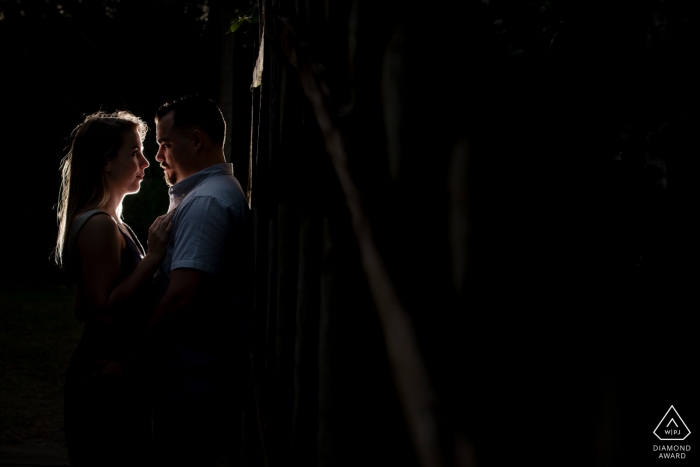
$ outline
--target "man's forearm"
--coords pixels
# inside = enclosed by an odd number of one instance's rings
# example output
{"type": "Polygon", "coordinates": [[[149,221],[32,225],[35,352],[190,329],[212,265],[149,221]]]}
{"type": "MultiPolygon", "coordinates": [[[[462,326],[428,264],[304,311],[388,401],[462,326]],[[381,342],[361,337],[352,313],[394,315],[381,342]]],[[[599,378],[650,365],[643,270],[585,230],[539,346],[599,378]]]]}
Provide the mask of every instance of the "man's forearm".
{"type": "Polygon", "coordinates": [[[151,330],[153,330],[160,326],[162,322],[167,320],[172,317],[181,314],[185,309],[189,307],[192,301],[191,298],[177,292],[170,293],[170,288],[167,294],[161,299],[153,315],[149,326],[151,330]]]}
{"type": "Polygon", "coordinates": [[[186,269],[184,268],[171,271],[169,286],[165,294],[159,303],[152,317],[149,328],[152,331],[158,328],[164,322],[176,316],[181,315],[191,306],[200,292],[204,272],[193,269],[186,269]]]}

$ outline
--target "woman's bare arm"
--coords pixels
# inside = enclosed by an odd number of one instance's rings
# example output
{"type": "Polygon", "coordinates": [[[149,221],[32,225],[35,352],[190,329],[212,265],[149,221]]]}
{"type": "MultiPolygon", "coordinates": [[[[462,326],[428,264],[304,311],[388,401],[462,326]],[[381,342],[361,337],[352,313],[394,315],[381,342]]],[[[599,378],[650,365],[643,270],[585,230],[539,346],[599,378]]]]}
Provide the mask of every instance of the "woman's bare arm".
{"type": "Polygon", "coordinates": [[[83,297],[81,306],[86,310],[91,310],[100,319],[107,321],[113,318],[113,311],[117,305],[122,304],[137,292],[139,288],[151,281],[164,256],[171,225],[172,215],[160,216],[149,229],[149,250],[129,276],[119,282],[122,250],[125,246],[125,241],[115,221],[106,215],[95,215],[89,219],[81,229],[76,240],[76,246],[80,256],[83,297]]]}

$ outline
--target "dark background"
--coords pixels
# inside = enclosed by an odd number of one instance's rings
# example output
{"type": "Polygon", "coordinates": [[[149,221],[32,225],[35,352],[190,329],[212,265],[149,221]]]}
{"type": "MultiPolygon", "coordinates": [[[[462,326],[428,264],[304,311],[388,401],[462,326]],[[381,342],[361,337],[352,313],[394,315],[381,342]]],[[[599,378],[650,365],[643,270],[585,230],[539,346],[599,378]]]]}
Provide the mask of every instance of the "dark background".
{"type": "Polygon", "coordinates": [[[252,51],[257,32],[247,35],[245,29],[237,34],[240,66],[236,68],[237,83],[223,82],[220,70],[225,47],[232,53],[232,36],[225,36],[233,14],[247,10],[253,2],[123,1],[86,1],[69,0],[64,2],[22,1],[1,2],[0,41],[2,48],[2,75],[0,83],[3,97],[0,113],[7,179],[8,222],[3,226],[3,238],[9,247],[3,277],[26,281],[61,280],[61,276],[49,260],[56,234],[55,208],[60,180],[58,168],[62,157],[66,154],[70,133],[87,114],[97,111],[128,110],[145,120],[151,129],[145,142],[145,155],[152,164],[142,185],[141,198],[126,197],[124,218],[137,232],[144,243],[151,220],[167,209],[167,195],[161,172],[153,158],[156,152],[153,117],[158,107],[167,101],[189,94],[199,93],[217,101],[224,85],[236,90],[236,121],[229,128],[235,153],[247,157],[250,131],[249,123],[239,121],[249,117],[252,59],[245,60],[248,50],[252,51]]]}
{"type": "MultiPolygon", "coordinates": [[[[432,224],[432,205],[418,194],[436,188],[430,164],[432,149],[445,147],[464,125],[475,157],[470,162],[470,268],[468,308],[480,312],[461,315],[445,326],[435,322],[427,291],[411,307],[439,389],[478,448],[480,463],[499,465],[498,458],[516,459],[565,454],[585,466],[611,448],[619,466],[648,460],[654,439],[651,432],[672,403],[693,432],[698,425],[697,341],[694,315],[698,308],[697,136],[698,120],[698,7],[691,2],[671,1],[521,2],[499,1],[409,7],[397,2],[365,7],[362,14],[384,47],[390,30],[401,22],[410,40],[405,95],[415,96],[412,120],[405,133],[417,136],[409,183],[418,195],[371,207],[373,218],[388,227],[377,235],[394,271],[422,266],[424,275],[441,275],[448,266],[432,260],[434,244],[404,247],[389,221],[414,215],[421,231],[445,227],[432,224]],[[463,381],[472,375],[487,383],[473,386],[463,381]],[[576,450],[582,445],[597,446],[597,454],[576,450]]],[[[228,85],[221,83],[226,31],[229,19],[250,6],[249,2],[209,2],[209,21],[203,21],[204,3],[181,1],[84,2],[1,2],[0,41],[2,48],[2,147],[6,203],[10,206],[2,226],[5,254],[3,279],[31,284],[64,280],[48,259],[56,236],[54,205],[58,196],[59,166],[69,134],[87,112],[128,109],[149,122],[160,103],[197,91],[218,100],[224,85],[233,86],[231,130],[233,164],[247,158],[250,141],[250,90],[257,26],[237,31],[233,48],[236,67],[228,85]]],[[[125,201],[125,220],[137,230],[143,242],[149,221],[168,206],[159,167],[151,166],[140,194],[125,201]]],[[[422,287],[424,276],[418,274],[397,285],[404,298],[422,287]]],[[[352,148],[384,143],[356,133],[349,140],[352,148]]],[[[146,142],[146,156],[153,162],[155,147],[151,131],[146,142]]]]}

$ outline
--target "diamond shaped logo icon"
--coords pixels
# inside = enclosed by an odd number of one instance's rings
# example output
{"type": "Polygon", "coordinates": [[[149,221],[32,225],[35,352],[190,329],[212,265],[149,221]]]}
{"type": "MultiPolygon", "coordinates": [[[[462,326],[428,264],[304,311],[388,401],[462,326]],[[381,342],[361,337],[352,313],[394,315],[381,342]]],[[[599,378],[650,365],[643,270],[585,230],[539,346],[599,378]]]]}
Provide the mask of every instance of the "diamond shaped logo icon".
{"type": "Polygon", "coordinates": [[[659,440],[668,441],[676,441],[685,440],[690,433],[689,429],[676,410],[673,405],[668,410],[653,432],[659,440]]]}

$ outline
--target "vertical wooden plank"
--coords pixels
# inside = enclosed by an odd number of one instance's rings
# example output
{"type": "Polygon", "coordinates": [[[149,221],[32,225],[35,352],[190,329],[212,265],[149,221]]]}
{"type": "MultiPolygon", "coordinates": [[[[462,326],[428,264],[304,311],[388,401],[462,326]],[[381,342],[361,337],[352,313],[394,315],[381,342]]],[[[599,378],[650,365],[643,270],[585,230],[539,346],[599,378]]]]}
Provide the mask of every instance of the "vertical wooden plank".
{"type": "MultiPolygon", "coordinates": [[[[224,152],[226,162],[232,162],[232,149],[231,145],[232,141],[233,125],[233,75],[235,42],[235,36],[232,34],[223,34],[221,37],[220,76],[219,91],[219,105],[226,123],[226,132],[224,144],[224,152]]],[[[224,15],[225,22],[230,22],[228,15],[224,15]]]]}
{"type": "MultiPolygon", "coordinates": [[[[267,224],[267,236],[266,243],[267,251],[266,280],[267,286],[266,295],[267,299],[266,316],[265,349],[265,384],[268,389],[272,389],[275,383],[276,361],[276,326],[277,322],[276,315],[276,297],[277,287],[276,283],[277,275],[276,271],[277,267],[277,232],[276,219],[272,216],[276,216],[276,207],[268,209],[266,222],[267,224]]],[[[272,396],[268,392],[268,397],[272,396]]]]}
{"type": "MultiPolygon", "coordinates": [[[[269,95],[271,91],[268,73],[263,72],[261,85],[253,90],[258,93],[259,115],[255,138],[257,145],[255,152],[254,189],[253,202],[257,209],[257,217],[256,221],[257,231],[256,237],[258,245],[257,251],[260,257],[256,264],[257,272],[260,278],[260,287],[256,286],[256,291],[261,298],[258,309],[264,316],[259,322],[263,327],[259,331],[263,333],[260,337],[260,356],[263,360],[260,366],[264,373],[261,383],[261,390],[265,395],[269,386],[270,369],[274,367],[274,350],[275,302],[273,296],[276,290],[274,283],[276,276],[274,272],[276,251],[275,245],[276,230],[275,226],[276,208],[272,190],[272,168],[270,162],[271,155],[269,142],[270,114],[269,95]]],[[[270,46],[263,44],[265,1],[259,0],[260,14],[260,39],[258,43],[265,47],[270,46]]]]}
{"type": "Polygon", "coordinates": [[[299,467],[317,465],[318,372],[320,287],[321,283],[321,270],[323,255],[323,226],[321,216],[313,215],[303,215],[300,225],[299,244],[299,260],[296,337],[295,343],[293,424],[291,457],[291,465],[299,467]]]}
{"type": "Polygon", "coordinates": [[[292,415],[293,402],[294,344],[296,329],[296,314],[298,271],[299,219],[298,211],[294,205],[286,203],[281,203],[278,208],[277,275],[276,345],[275,398],[275,417],[277,421],[276,428],[280,437],[278,447],[280,451],[280,458],[284,463],[288,463],[291,449],[292,415]]]}
{"type": "Polygon", "coordinates": [[[257,206],[253,207],[254,225],[255,268],[253,333],[251,345],[251,389],[255,392],[246,411],[249,415],[250,429],[246,432],[257,441],[250,442],[251,454],[259,453],[267,466],[266,449],[271,447],[266,445],[265,437],[266,433],[265,421],[264,388],[265,374],[264,370],[265,358],[265,337],[267,326],[267,266],[268,257],[267,250],[267,222],[261,219],[261,208],[257,206]]]}
{"type": "MultiPolygon", "coordinates": [[[[274,320],[270,316],[270,312],[274,313],[274,300],[271,304],[270,292],[275,290],[273,269],[275,260],[275,252],[273,248],[275,234],[272,207],[269,189],[269,176],[270,170],[267,132],[269,127],[268,83],[263,72],[263,80],[260,86],[252,89],[253,103],[250,162],[251,166],[249,185],[250,201],[253,207],[255,227],[255,279],[254,341],[252,347],[252,358],[255,371],[254,375],[257,385],[256,411],[258,416],[259,434],[264,451],[263,456],[266,465],[274,465],[275,441],[271,435],[272,423],[269,407],[270,367],[274,365],[274,354],[269,351],[270,341],[269,336],[274,333],[274,320]]],[[[258,0],[258,6],[261,11],[257,44],[261,44],[264,28],[264,0],[258,0]]]]}
{"type": "MultiPolygon", "coordinates": [[[[287,111],[285,104],[286,86],[284,57],[280,57],[277,46],[269,48],[267,69],[270,89],[269,109],[269,143],[271,171],[270,175],[271,185],[270,190],[277,203],[276,232],[277,263],[276,268],[276,308],[274,392],[275,429],[277,442],[278,461],[284,464],[289,464],[292,440],[292,429],[294,358],[294,345],[296,330],[296,320],[299,232],[299,209],[295,185],[300,181],[294,168],[293,149],[301,135],[286,131],[284,116],[287,111]]],[[[276,34],[274,23],[270,22],[266,28],[267,43],[276,44],[276,34]]]]}
{"type": "Polygon", "coordinates": [[[318,467],[332,466],[333,446],[332,405],[332,391],[331,378],[333,370],[332,354],[333,338],[331,331],[331,315],[333,311],[333,291],[335,284],[335,273],[332,263],[334,251],[333,241],[330,230],[330,221],[327,217],[323,219],[323,270],[321,278],[318,338],[318,452],[318,467]]]}

